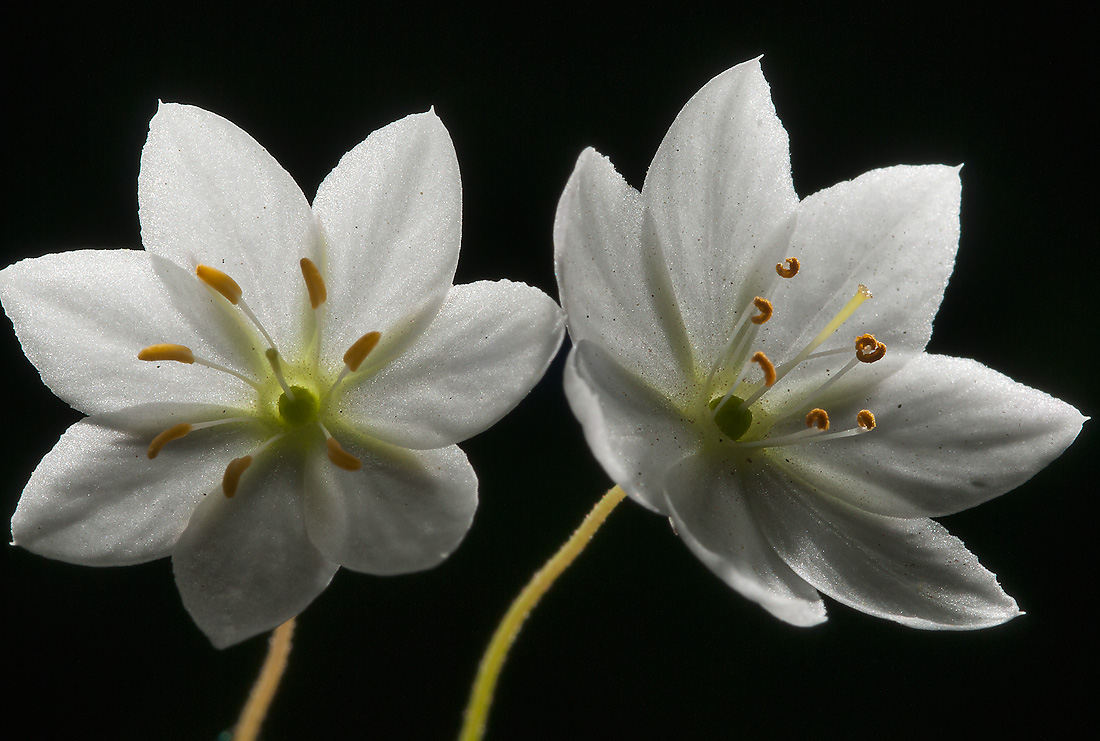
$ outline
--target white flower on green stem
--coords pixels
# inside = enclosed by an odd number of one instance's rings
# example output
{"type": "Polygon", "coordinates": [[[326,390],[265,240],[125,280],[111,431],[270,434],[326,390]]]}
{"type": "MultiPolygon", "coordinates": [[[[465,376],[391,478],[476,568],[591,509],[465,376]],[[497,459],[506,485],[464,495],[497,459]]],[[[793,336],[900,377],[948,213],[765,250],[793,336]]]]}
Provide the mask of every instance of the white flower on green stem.
{"type": "Polygon", "coordinates": [[[670,519],[676,531],[698,557],[729,585],[790,624],[811,625],[826,619],[820,592],[864,612],[920,628],[976,628],[998,624],[1019,614],[1016,604],[959,540],[930,518],[965,510],[1021,484],[1062,452],[1075,438],[1085,420],[1072,406],[1013,381],[975,361],[924,353],[958,248],[960,189],[958,167],[886,167],[799,200],[793,189],[786,132],[778,119],[757,60],[721,73],[692,98],[676,119],[654,158],[640,194],[592,149],[582,153],[559,204],[554,231],[560,294],[574,348],[566,366],[566,393],[598,461],[634,500],[670,519]]]}
{"type": "Polygon", "coordinates": [[[560,310],[544,293],[526,285],[503,281],[452,286],[460,244],[460,178],[453,144],[434,112],[410,116],[376,131],[344,157],[319,188],[312,209],[292,179],[260,145],[233,124],[199,108],[167,104],[154,116],[142,155],[138,192],[144,250],[81,250],[25,260],[0,271],[0,297],[26,354],[56,395],[89,417],[70,428],[34,471],[12,520],[13,543],[49,557],[87,565],[129,565],[170,555],[186,609],[216,645],[226,646],[271,628],[300,612],[325,588],[339,565],[371,574],[397,574],[434,567],[457,547],[470,525],[477,501],[477,479],[457,442],[483,431],[516,405],[540,378],[563,338],[560,310]]]}

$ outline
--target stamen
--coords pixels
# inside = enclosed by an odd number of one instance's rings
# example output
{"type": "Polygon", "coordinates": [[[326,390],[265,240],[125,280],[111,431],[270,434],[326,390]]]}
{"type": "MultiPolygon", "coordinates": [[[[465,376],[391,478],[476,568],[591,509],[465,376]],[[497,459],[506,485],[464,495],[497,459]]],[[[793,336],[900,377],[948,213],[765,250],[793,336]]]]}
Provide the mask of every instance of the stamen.
{"type": "Polygon", "coordinates": [[[829,429],[829,417],[826,411],[819,408],[814,408],[806,416],[805,420],[807,428],[816,426],[818,430],[825,431],[829,429]]]}
{"type": "Polygon", "coordinates": [[[343,449],[334,437],[329,437],[326,442],[327,452],[328,459],[336,466],[344,470],[351,471],[355,471],[360,469],[362,465],[360,460],[343,449]]]}
{"type": "Polygon", "coordinates": [[[855,340],[856,354],[856,359],[865,363],[872,363],[883,358],[886,352],[886,347],[884,343],[877,341],[875,337],[871,334],[864,334],[855,340]]]}
{"type": "Polygon", "coordinates": [[[182,438],[192,431],[192,425],[188,423],[180,423],[169,428],[158,434],[149,445],[147,451],[147,456],[150,460],[155,459],[165,445],[169,442],[182,438]]]}
{"type": "Polygon", "coordinates": [[[179,344],[162,343],[149,346],[138,352],[138,359],[145,361],[174,361],[189,364],[195,363],[195,358],[191,350],[187,347],[179,344]]]}
{"type": "Polygon", "coordinates": [[[778,372],[778,378],[782,378],[811,354],[849,318],[862,303],[873,296],[870,290],[863,284],[859,284],[855,294],[810,343],[794,358],[781,366],[778,372]]]}
{"type": "Polygon", "coordinates": [[[765,377],[765,386],[771,386],[776,382],[777,378],[776,372],[773,364],[762,351],[758,351],[752,356],[751,361],[760,365],[765,377]]]}
{"type": "Polygon", "coordinates": [[[290,401],[294,401],[295,397],[293,392],[287,383],[281,369],[278,352],[273,346],[265,351],[265,355],[272,369],[277,381],[290,401]]]}
{"type": "Polygon", "coordinates": [[[755,306],[762,314],[750,317],[752,324],[761,325],[769,320],[773,313],[774,308],[771,302],[761,297],[756,297],[753,302],[755,306]]]}
{"type": "Polygon", "coordinates": [[[355,372],[373,349],[376,347],[380,339],[381,333],[377,331],[373,331],[365,334],[356,341],[346,352],[343,357],[345,364],[351,372],[355,372]]]}
{"type": "Polygon", "coordinates": [[[306,285],[312,308],[316,310],[319,306],[327,300],[327,290],[319,269],[309,258],[302,258],[300,261],[300,266],[306,285]]]}
{"type": "Polygon", "coordinates": [[[253,458],[250,454],[242,457],[233,459],[227,466],[223,477],[222,486],[223,492],[226,498],[231,498],[236,494],[241,476],[246,469],[251,465],[253,458]]]}
{"type": "Polygon", "coordinates": [[[794,257],[790,257],[785,260],[786,266],[785,268],[783,264],[776,264],[776,271],[780,277],[787,279],[792,278],[798,273],[800,267],[800,263],[798,259],[794,257]]]}
{"type": "Polygon", "coordinates": [[[243,293],[239,285],[227,274],[215,268],[200,264],[196,268],[196,275],[201,281],[225,297],[230,303],[237,305],[243,293]]]}
{"type": "Polygon", "coordinates": [[[876,422],[874,414],[870,410],[864,409],[857,414],[857,425],[864,430],[870,431],[876,427],[876,422]]]}

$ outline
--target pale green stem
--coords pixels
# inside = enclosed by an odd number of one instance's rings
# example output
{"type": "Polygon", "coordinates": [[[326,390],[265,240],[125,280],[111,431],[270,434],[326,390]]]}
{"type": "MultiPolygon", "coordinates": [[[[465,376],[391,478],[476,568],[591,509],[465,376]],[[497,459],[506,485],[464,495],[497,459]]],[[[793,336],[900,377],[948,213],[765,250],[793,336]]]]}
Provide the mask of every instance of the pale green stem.
{"type": "Polygon", "coordinates": [[[460,741],[477,741],[483,737],[495,686],[508,652],[526,618],[559,576],[583,550],[592,536],[626,495],[619,486],[615,486],[602,497],[570,538],[558,551],[534,576],[514,601],[497,628],[482,658],[465,713],[463,727],[460,734],[460,741]]]}
{"type": "Polygon", "coordinates": [[[255,741],[262,725],[286,667],[291,647],[291,641],[296,621],[292,618],[274,630],[271,637],[267,656],[233,734],[233,741],[255,741]]]}

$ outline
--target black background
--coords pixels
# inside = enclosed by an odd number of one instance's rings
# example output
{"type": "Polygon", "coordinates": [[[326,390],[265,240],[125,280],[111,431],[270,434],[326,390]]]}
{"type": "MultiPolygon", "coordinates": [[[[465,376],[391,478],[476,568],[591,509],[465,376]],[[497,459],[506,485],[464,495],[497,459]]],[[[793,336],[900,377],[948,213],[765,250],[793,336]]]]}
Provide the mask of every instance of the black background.
{"type": "MultiPolygon", "coordinates": [[[[1097,90],[1088,20],[1031,7],[1027,16],[971,13],[927,3],[909,15],[881,15],[888,4],[808,11],[775,3],[620,12],[552,5],[493,13],[413,4],[348,9],[275,3],[246,9],[215,3],[163,4],[116,13],[43,3],[34,11],[0,10],[6,186],[2,263],[74,247],[138,247],[135,187],[140,151],[158,98],[201,105],[236,122],[269,150],[311,195],[343,153],[383,124],[433,105],[452,134],[464,178],[464,240],[456,282],[505,277],[529,282],[555,296],[550,229],[558,196],[582,147],[595,145],[636,187],[676,111],[714,74],[759,54],[791,143],[796,190],[803,196],[872,168],[899,163],[963,163],[962,249],[929,350],[974,358],[1095,413],[1095,138],[1085,136],[1097,90]]],[[[782,624],[724,586],[688,552],[662,519],[625,502],[528,622],[505,669],[490,724],[489,739],[926,737],[1059,728],[1092,707],[1096,508],[1088,429],[1068,453],[1021,489],[944,522],[976,552],[1028,614],[1004,626],[977,633],[924,633],[876,620],[830,602],[830,622],[807,631],[782,624]]],[[[498,426],[463,445],[480,475],[481,504],[471,532],[455,555],[435,571],[390,579],[343,572],[302,616],[289,671],[265,729],[265,739],[432,739],[453,737],[480,652],[511,597],[571,531],[610,482],[592,459],[560,391],[562,355],[530,397],[498,426]]],[[[98,570],[49,561],[16,548],[0,548],[3,597],[3,725],[27,738],[212,739],[233,723],[265,651],[264,637],[221,652],[211,647],[180,604],[168,562],[98,570]]],[[[1,512],[8,517],[32,468],[76,415],[41,385],[5,320],[0,328],[3,364],[1,512]]]]}

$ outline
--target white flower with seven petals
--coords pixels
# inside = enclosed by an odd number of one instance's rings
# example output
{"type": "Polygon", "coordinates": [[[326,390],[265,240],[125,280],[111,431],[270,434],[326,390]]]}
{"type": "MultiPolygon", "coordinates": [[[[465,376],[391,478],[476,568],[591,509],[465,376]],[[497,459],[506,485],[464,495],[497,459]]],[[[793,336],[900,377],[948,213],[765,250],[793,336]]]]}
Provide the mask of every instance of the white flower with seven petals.
{"type": "Polygon", "coordinates": [[[920,628],[966,629],[995,625],[1020,614],[1015,603],[960,541],[931,519],[975,506],[1026,481],[1073,442],[1085,419],[1072,407],[973,361],[924,353],[958,247],[960,186],[957,167],[894,167],[870,172],[799,201],[793,189],[786,132],[777,117],[758,61],[750,61],[717,76],[687,103],[662,141],[640,193],[628,186],[606,159],[589,149],[581,155],[559,203],[554,229],[559,292],[574,346],[566,367],[566,393],[598,461],[634,500],[665,516],[694,553],[730,586],[792,625],[813,625],[826,619],[821,593],[870,614],[920,628]]]}
{"type": "Polygon", "coordinates": [[[457,442],[483,431],[517,404],[542,375],[563,338],[561,312],[549,296],[527,285],[504,281],[451,286],[459,254],[461,193],[457,160],[448,133],[434,112],[409,116],[375,132],[346,155],[320,186],[312,208],[291,178],[259,144],[232,123],[196,107],[164,104],[153,118],[141,161],[138,192],[144,250],[82,250],[25,260],[0,271],[0,297],[27,356],[56,395],[89,417],[70,428],[34,471],[12,520],[13,542],[48,557],[89,565],[129,565],[170,555],[183,603],[215,645],[228,646],[296,616],[326,587],[339,565],[371,574],[399,574],[433,567],[455,550],[470,525],[477,501],[477,479],[457,442]]]}

